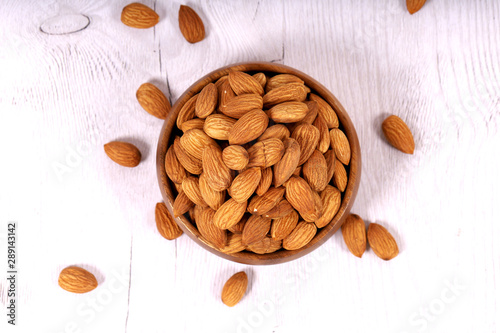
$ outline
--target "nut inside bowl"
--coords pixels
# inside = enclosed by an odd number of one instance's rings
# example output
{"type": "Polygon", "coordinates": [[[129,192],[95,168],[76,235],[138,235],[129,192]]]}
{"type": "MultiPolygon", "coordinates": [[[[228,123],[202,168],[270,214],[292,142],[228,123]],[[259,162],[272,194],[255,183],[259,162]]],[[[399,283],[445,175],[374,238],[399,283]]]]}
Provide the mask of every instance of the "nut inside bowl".
{"type": "MultiPolygon", "coordinates": [[[[182,135],[182,131],[176,127],[177,117],[181,109],[190,98],[201,91],[207,84],[214,83],[220,78],[228,74],[232,71],[239,71],[251,74],[262,73],[271,76],[279,74],[292,74],[303,80],[305,85],[310,88],[312,92],[324,99],[333,109],[337,115],[339,122],[339,127],[345,134],[349,142],[351,153],[350,161],[345,167],[348,178],[348,183],[343,193],[340,207],[330,223],[319,229],[312,240],[304,246],[295,250],[286,250],[282,248],[276,252],[261,254],[245,251],[229,254],[221,252],[201,235],[196,226],[191,222],[187,213],[176,218],[176,222],[187,235],[205,249],[223,258],[239,263],[257,265],[277,264],[293,260],[311,252],[322,244],[338,230],[349,213],[357,193],[360,181],[361,171],[361,160],[359,143],[355,129],[346,111],[332,93],[328,91],[325,87],[307,75],[293,68],[278,64],[263,62],[253,62],[251,63],[241,63],[227,66],[216,70],[203,77],[186,90],[173,106],[165,122],[161,131],[157,148],[157,174],[161,192],[166,205],[173,217],[173,206],[177,193],[176,188],[167,175],[165,168],[165,156],[168,149],[173,142],[176,135],[182,135]]],[[[328,183],[332,184],[333,179],[328,183]]]]}

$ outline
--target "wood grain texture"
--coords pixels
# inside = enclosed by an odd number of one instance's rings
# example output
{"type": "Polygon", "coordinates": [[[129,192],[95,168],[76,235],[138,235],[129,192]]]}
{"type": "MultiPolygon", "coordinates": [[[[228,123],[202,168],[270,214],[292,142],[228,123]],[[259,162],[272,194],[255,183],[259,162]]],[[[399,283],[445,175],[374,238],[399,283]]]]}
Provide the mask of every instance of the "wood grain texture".
{"type": "MultiPolygon", "coordinates": [[[[319,1],[194,1],[186,3],[198,12],[206,27],[206,39],[193,45],[186,42],[178,28],[177,15],[180,2],[143,1],[160,15],[160,21],[153,29],[133,29],[119,22],[124,3],[47,1],[1,2],[2,24],[0,31],[0,139],[3,156],[0,177],[0,249],[4,249],[6,221],[19,221],[19,330],[13,330],[2,316],[0,331],[53,332],[133,332],[239,332],[285,332],[324,331],[333,325],[341,332],[493,332],[499,330],[500,227],[494,209],[499,204],[500,97],[500,3],[495,0],[462,1],[430,0],[415,15],[408,14],[405,1],[319,1]],[[383,224],[397,241],[401,253],[393,260],[384,263],[368,248],[361,260],[351,255],[338,232],[314,252],[289,263],[270,266],[246,266],[217,257],[184,236],[169,243],[156,230],[153,207],[161,198],[156,177],[155,149],[163,122],[145,113],[135,99],[136,88],[147,81],[159,87],[173,104],[195,80],[222,66],[243,61],[270,61],[294,67],[316,79],[335,95],[347,111],[358,134],[363,160],[363,176],[352,211],[366,221],[383,224]],[[414,134],[416,148],[412,157],[401,153],[386,143],[379,125],[391,113],[404,119],[414,134]],[[86,295],[72,295],[57,287],[58,272],[70,265],[79,265],[95,275],[100,286],[86,295]],[[122,168],[108,160],[101,145],[112,140],[130,141],[144,153],[142,163],[134,169],[122,168]],[[232,274],[244,270],[250,279],[247,293],[238,305],[229,309],[219,300],[223,284],[232,274]],[[43,33],[40,26],[55,28],[58,34],[43,33]],[[424,318],[420,311],[427,311],[431,317],[424,318]]],[[[0,278],[0,305],[5,309],[6,279],[0,278]]]]}

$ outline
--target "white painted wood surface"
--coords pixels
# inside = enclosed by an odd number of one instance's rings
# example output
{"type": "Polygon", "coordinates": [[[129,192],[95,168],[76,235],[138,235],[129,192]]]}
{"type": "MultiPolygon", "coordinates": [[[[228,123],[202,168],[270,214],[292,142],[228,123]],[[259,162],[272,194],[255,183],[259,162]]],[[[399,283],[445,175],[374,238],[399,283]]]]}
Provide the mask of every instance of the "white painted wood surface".
{"type": "MultiPolygon", "coordinates": [[[[4,1],[0,5],[0,142],[2,155],[0,172],[0,235],[5,236],[7,221],[18,221],[19,266],[18,326],[6,325],[6,281],[0,271],[1,332],[247,332],[494,332],[499,330],[500,226],[494,207],[499,207],[500,93],[500,3],[495,0],[429,0],[420,12],[409,16],[403,0],[309,1],[189,1],[205,22],[207,39],[193,46],[183,39],[177,25],[178,1],[144,1],[158,12],[162,19],[154,29],[138,30],[124,26],[119,19],[123,2],[4,1]],[[201,249],[185,235],[169,243],[157,233],[154,221],[154,204],[161,200],[155,173],[155,148],[162,122],[145,113],[134,98],[137,87],[147,81],[157,84],[173,101],[200,76],[229,63],[254,60],[280,62],[308,73],[330,89],[349,112],[358,132],[363,156],[363,178],[353,210],[368,221],[383,223],[395,236],[402,252],[396,259],[385,263],[368,250],[361,260],[349,254],[339,232],[314,253],[290,263],[267,267],[246,266],[223,260],[201,249]],[[380,122],[391,113],[405,119],[415,135],[416,152],[409,157],[390,147],[381,136],[380,122]],[[69,294],[57,286],[57,275],[64,266],[76,264],[87,268],[97,276],[100,286],[91,293],[80,295],[69,294]],[[120,168],[106,157],[101,145],[115,139],[126,139],[139,146],[145,157],[135,169],[120,168]],[[219,300],[223,282],[240,269],[249,273],[250,283],[246,297],[234,308],[225,307],[219,300]],[[69,34],[45,34],[39,27],[58,33],[84,24],[87,16],[91,22],[84,30],[69,34]],[[63,26],[57,18],[72,14],[63,26]]],[[[6,260],[4,236],[1,245],[2,270],[6,260]]]]}

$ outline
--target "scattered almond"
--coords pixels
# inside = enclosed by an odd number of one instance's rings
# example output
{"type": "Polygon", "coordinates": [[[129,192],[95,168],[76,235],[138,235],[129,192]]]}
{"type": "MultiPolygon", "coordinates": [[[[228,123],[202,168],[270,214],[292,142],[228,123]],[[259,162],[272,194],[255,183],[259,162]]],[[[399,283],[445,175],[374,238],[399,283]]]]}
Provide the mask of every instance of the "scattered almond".
{"type": "Polygon", "coordinates": [[[222,302],[227,306],[232,307],[239,303],[245,294],[246,290],[247,290],[248,280],[246,273],[242,271],[235,274],[225,283],[222,291],[221,298],[222,302]]]}
{"type": "Polygon", "coordinates": [[[162,202],[156,204],[155,211],[155,218],[157,229],[161,236],[169,240],[175,239],[181,236],[183,232],[179,227],[168,210],[166,205],[162,202]]]}
{"type": "Polygon", "coordinates": [[[70,292],[75,293],[85,293],[89,292],[93,290],[98,286],[98,282],[93,274],[82,268],[74,266],[70,266],[65,268],[60,272],[58,282],[59,286],[63,289],[70,292]]]}
{"type": "Polygon", "coordinates": [[[136,93],[136,97],[139,103],[147,112],[156,117],[160,119],[165,119],[171,108],[170,102],[168,100],[161,90],[154,85],[150,83],[143,83],[139,88],[136,93]]]}
{"type": "Polygon", "coordinates": [[[121,21],[126,25],[135,28],[144,29],[152,27],[156,25],[159,21],[159,17],[157,13],[147,6],[143,4],[139,3],[131,3],[123,8],[121,15],[121,21]]]}
{"type": "Polygon", "coordinates": [[[406,0],[407,9],[410,14],[413,14],[420,10],[424,5],[426,1],[427,0],[406,0]]]}
{"type": "Polygon", "coordinates": [[[350,214],[346,219],[344,223],[341,228],[343,238],[350,252],[357,257],[361,258],[366,249],[366,229],[364,221],[356,214],[350,214]]]}
{"type": "Polygon", "coordinates": [[[108,143],[104,145],[104,150],[108,157],[119,165],[127,167],[136,167],[140,163],[141,159],[141,153],[137,147],[130,143],[118,141],[114,141],[108,143]]]}
{"type": "Polygon", "coordinates": [[[404,153],[409,154],[413,154],[415,147],[413,136],[409,128],[402,119],[394,115],[387,117],[382,124],[382,129],[385,136],[388,141],[391,145],[404,153]]]}
{"type": "Polygon", "coordinates": [[[179,26],[182,34],[187,41],[191,43],[195,43],[199,42],[203,40],[205,36],[205,30],[203,22],[196,12],[189,6],[181,5],[180,7],[178,16],[179,26]]]}
{"type": "Polygon", "coordinates": [[[384,227],[379,224],[375,223],[371,223],[368,228],[367,235],[367,239],[370,246],[377,256],[384,260],[391,260],[399,254],[399,250],[396,242],[392,235],[384,227]]]}

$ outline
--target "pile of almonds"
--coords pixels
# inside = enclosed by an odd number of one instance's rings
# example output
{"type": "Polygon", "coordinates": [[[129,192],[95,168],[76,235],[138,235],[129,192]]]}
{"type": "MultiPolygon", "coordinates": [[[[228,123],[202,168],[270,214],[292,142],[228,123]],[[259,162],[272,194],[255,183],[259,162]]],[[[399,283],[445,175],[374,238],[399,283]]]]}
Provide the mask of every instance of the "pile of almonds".
{"type": "Polygon", "coordinates": [[[180,136],[174,137],[165,157],[165,170],[178,193],[173,204],[173,211],[175,218],[187,213],[207,244],[224,253],[235,253],[245,250],[261,254],[274,252],[282,248],[288,250],[300,249],[312,240],[318,229],[326,226],[337,213],[348,181],[346,167],[350,164],[351,152],[349,141],[339,125],[337,115],[332,107],[322,98],[310,90],[299,77],[290,74],[260,73],[251,74],[238,71],[232,71],[213,83],[206,84],[201,91],[190,98],[180,109],[176,121],[180,136]]]}

